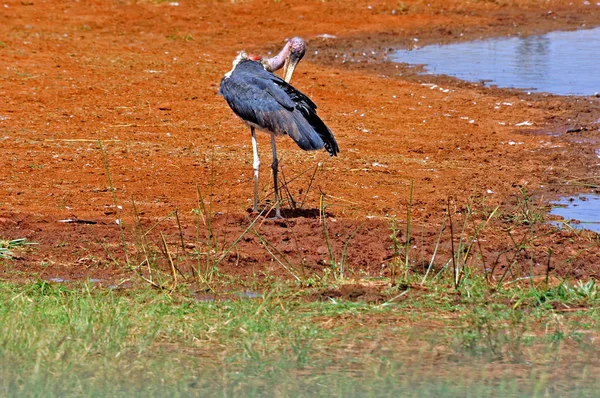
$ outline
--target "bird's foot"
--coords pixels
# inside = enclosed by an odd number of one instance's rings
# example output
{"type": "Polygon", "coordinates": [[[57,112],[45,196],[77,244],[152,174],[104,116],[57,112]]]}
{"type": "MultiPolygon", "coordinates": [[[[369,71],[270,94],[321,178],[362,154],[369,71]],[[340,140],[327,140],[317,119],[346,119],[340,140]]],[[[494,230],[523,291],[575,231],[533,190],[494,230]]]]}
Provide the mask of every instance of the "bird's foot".
{"type": "Polygon", "coordinates": [[[279,206],[277,206],[275,210],[275,215],[276,216],[268,218],[271,220],[281,220],[285,218],[281,215],[281,212],[279,206]]]}

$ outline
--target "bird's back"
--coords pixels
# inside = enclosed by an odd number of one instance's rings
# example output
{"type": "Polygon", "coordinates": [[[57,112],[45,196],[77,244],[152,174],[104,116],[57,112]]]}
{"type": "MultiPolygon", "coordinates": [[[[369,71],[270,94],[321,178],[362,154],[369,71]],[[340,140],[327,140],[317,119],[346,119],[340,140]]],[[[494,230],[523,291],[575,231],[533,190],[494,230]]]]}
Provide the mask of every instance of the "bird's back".
{"type": "Polygon", "coordinates": [[[247,123],[266,131],[276,134],[288,134],[303,150],[316,150],[324,147],[330,155],[335,156],[339,151],[338,145],[332,133],[316,113],[316,105],[305,95],[277,76],[265,70],[259,62],[247,60],[242,60],[221,81],[220,92],[234,112],[247,123]]]}

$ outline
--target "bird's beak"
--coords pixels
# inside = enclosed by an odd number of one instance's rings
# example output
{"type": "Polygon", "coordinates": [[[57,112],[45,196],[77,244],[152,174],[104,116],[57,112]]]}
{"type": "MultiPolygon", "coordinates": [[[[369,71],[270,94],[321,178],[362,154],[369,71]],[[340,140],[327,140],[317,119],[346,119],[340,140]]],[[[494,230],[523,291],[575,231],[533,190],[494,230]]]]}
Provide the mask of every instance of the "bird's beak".
{"type": "Polygon", "coordinates": [[[295,69],[297,65],[300,60],[301,59],[293,54],[292,54],[287,58],[286,58],[283,69],[283,72],[284,80],[289,83],[291,80],[295,69]]]}

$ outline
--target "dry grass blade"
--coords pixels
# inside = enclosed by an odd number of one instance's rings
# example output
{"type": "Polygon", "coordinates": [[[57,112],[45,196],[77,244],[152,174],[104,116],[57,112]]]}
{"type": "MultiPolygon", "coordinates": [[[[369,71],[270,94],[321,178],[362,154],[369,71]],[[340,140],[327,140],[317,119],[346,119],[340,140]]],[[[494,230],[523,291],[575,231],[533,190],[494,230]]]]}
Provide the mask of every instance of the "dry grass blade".
{"type": "Polygon", "coordinates": [[[144,233],[145,237],[146,236],[159,225],[166,220],[177,214],[177,210],[174,210],[166,216],[162,218],[159,220],[146,231],[144,233]]]}
{"type": "Polygon", "coordinates": [[[227,256],[236,246],[243,237],[252,229],[255,224],[262,216],[264,212],[264,209],[263,211],[259,213],[245,230],[239,235],[237,239],[234,240],[229,247],[229,248],[224,251],[221,255],[219,259],[215,262],[214,267],[216,268],[227,256]]]}
{"type": "Polygon", "coordinates": [[[283,183],[281,187],[285,192],[288,198],[288,202],[290,206],[291,209],[295,210],[296,208],[296,202],[293,197],[288,187],[288,181],[287,183],[285,176],[284,169],[282,166],[280,169],[282,177],[283,183]]]}
{"type": "Polygon", "coordinates": [[[307,198],[308,194],[309,193],[315,179],[317,171],[321,165],[321,163],[318,163],[315,167],[315,168],[312,175],[311,176],[309,184],[305,193],[299,205],[299,208],[302,208],[304,203],[307,198]]]}
{"type": "Polygon", "coordinates": [[[176,289],[178,281],[177,280],[177,276],[176,267],[174,263],[165,238],[162,232],[160,234],[165,252],[171,268],[173,283],[171,287],[170,292],[171,293],[176,289]]]}
{"type": "Polygon", "coordinates": [[[138,244],[141,250],[144,255],[144,260],[139,264],[138,269],[138,273],[143,279],[147,279],[143,276],[142,267],[146,264],[148,272],[149,277],[152,278],[152,269],[150,265],[149,256],[148,246],[147,235],[140,220],[136,205],[134,200],[132,198],[132,205],[134,216],[134,228],[139,232],[134,235],[140,237],[138,244]]]}
{"type": "MultiPolygon", "coordinates": [[[[176,220],[178,228],[180,240],[182,251],[184,258],[187,258],[187,255],[185,246],[183,230],[181,224],[180,218],[179,217],[178,210],[175,211],[176,220]]],[[[196,278],[196,271],[193,266],[191,269],[193,278],[196,278]]]]}
{"type": "Polygon", "coordinates": [[[129,262],[129,256],[126,242],[124,229],[119,206],[117,204],[117,200],[115,190],[113,185],[109,167],[105,151],[101,140],[97,140],[100,149],[102,154],[103,161],[109,184],[115,210],[118,219],[118,223],[120,230],[122,243],[125,256],[127,264],[129,262]]]}
{"type": "Polygon", "coordinates": [[[295,279],[298,281],[301,281],[300,277],[296,273],[293,266],[287,259],[284,254],[269,242],[261,235],[258,232],[255,228],[252,228],[252,233],[258,238],[260,242],[267,251],[276,262],[287,272],[295,279]],[[282,258],[280,259],[277,255],[273,252],[275,252],[282,258]],[[281,259],[287,263],[287,265],[283,263],[281,259]]]}
{"type": "Polygon", "coordinates": [[[440,244],[443,232],[445,230],[445,226],[447,215],[445,212],[444,216],[438,237],[431,260],[428,267],[426,272],[421,282],[422,286],[425,282],[433,266],[440,244]]]}
{"type": "Polygon", "coordinates": [[[11,250],[12,249],[26,245],[35,245],[38,243],[26,242],[27,238],[17,238],[19,239],[7,240],[0,240],[0,258],[10,258],[14,255],[11,250]]]}

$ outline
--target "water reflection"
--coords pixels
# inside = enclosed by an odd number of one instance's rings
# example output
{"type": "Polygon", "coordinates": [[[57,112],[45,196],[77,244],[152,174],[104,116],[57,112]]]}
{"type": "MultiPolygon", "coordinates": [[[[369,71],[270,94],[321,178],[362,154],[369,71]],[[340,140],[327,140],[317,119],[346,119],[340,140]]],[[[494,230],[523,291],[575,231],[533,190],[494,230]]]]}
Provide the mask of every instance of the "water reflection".
{"type": "Polygon", "coordinates": [[[548,85],[549,65],[551,61],[550,54],[550,39],[545,36],[530,36],[523,39],[516,39],[516,63],[515,68],[518,74],[541,81],[542,85],[548,85]]]}
{"type": "Polygon", "coordinates": [[[424,64],[427,73],[449,75],[473,82],[484,81],[503,87],[517,88],[548,92],[563,95],[571,94],[580,95],[592,95],[600,90],[600,28],[567,32],[552,32],[547,34],[522,38],[503,38],[446,45],[434,45],[415,50],[397,50],[390,55],[391,61],[413,64],[424,64]]]}

